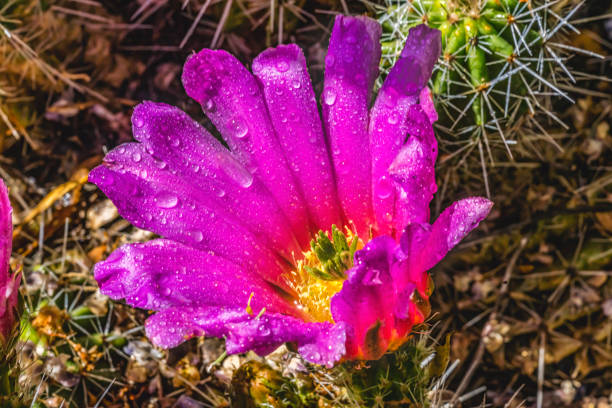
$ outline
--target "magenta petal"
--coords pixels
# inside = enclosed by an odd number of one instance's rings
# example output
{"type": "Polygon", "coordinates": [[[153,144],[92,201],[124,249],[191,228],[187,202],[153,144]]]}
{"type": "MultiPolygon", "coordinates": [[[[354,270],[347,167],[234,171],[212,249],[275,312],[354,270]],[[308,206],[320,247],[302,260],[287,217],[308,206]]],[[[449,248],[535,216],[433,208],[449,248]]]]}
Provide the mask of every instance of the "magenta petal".
{"type": "Polygon", "coordinates": [[[302,50],[295,43],[266,50],[253,61],[253,72],[261,81],[271,119],[286,157],[305,199],[312,219],[318,229],[327,230],[333,224],[340,225],[341,218],[336,196],[335,183],[314,93],[302,50]]]}
{"type": "Polygon", "coordinates": [[[484,219],[490,211],[493,205],[491,201],[485,198],[479,197],[471,197],[456,202],[443,211],[436,221],[432,225],[431,232],[425,245],[422,255],[422,266],[423,270],[428,270],[440,261],[443,257],[484,219]]]}
{"type": "Polygon", "coordinates": [[[422,268],[422,260],[424,256],[428,256],[426,253],[426,247],[431,231],[431,225],[424,223],[421,224],[415,223],[408,226],[402,234],[400,238],[400,250],[401,254],[397,256],[402,260],[402,267],[393,270],[393,280],[397,288],[403,288],[413,284],[423,292],[426,292],[427,282],[427,269],[422,268]]]}
{"type": "Polygon", "coordinates": [[[10,258],[12,247],[12,209],[9,198],[7,188],[2,179],[0,179],[0,347],[6,339],[13,327],[15,321],[14,316],[18,300],[18,289],[21,275],[15,277],[11,274],[10,267],[10,258]]]}
{"type": "Polygon", "coordinates": [[[392,270],[395,266],[395,255],[397,244],[393,239],[387,236],[380,236],[372,240],[361,250],[355,253],[355,266],[348,273],[348,278],[344,283],[342,289],[331,299],[331,310],[334,321],[346,323],[347,327],[347,355],[365,359],[378,359],[388,348],[387,340],[391,337],[394,326],[395,294],[395,286],[392,280],[392,270]],[[377,342],[372,342],[367,339],[367,331],[380,324],[380,331],[377,336],[377,342]]]}
{"type": "Polygon", "coordinates": [[[225,51],[205,49],[189,58],[185,64],[182,79],[187,93],[202,105],[205,112],[222,135],[232,151],[239,158],[240,162],[259,178],[272,194],[289,220],[293,230],[302,245],[308,242],[308,230],[309,221],[306,206],[288,166],[282,150],[269,118],[264,98],[255,78],[235,57],[225,51]]]}
{"type": "MultiPolygon", "coordinates": [[[[373,206],[379,234],[392,233],[394,225],[401,231],[405,225],[406,219],[396,220],[394,213],[397,192],[387,173],[389,167],[409,136],[424,137],[421,133],[424,126],[414,105],[421,101],[422,111],[426,112],[428,121],[433,123],[435,112],[430,94],[425,86],[440,52],[440,31],[421,25],[411,29],[401,56],[391,70],[379,92],[374,106],[371,111],[369,129],[372,160],[372,178],[373,206]]],[[[432,132],[428,137],[435,143],[432,132]]],[[[434,155],[431,166],[436,159],[434,155]]],[[[435,144],[431,148],[438,148],[435,144]]]]}
{"type": "Polygon", "coordinates": [[[298,346],[298,350],[308,361],[330,367],[344,355],[345,347],[345,337],[343,325],[334,325],[330,323],[307,323],[292,317],[276,313],[269,313],[265,311],[260,315],[250,315],[242,308],[200,307],[169,308],[149,318],[145,324],[147,335],[158,346],[166,348],[174,347],[189,338],[195,336],[226,337],[226,349],[229,354],[243,353],[252,349],[267,353],[286,342],[295,342],[298,346]]]}
{"type": "Polygon", "coordinates": [[[433,96],[431,91],[428,87],[424,87],[421,91],[419,95],[419,103],[423,110],[426,114],[429,120],[432,124],[438,120],[438,115],[434,105],[433,96]]]}
{"type": "Polygon", "coordinates": [[[116,205],[121,215],[136,226],[201,250],[209,250],[258,272],[273,282],[282,270],[275,255],[261,244],[259,240],[249,231],[238,223],[207,195],[203,193],[187,180],[169,169],[167,164],[152,158],[139,143],[123,144],[112,151],[105,157],[105,163],[90,172],[89,180],[100,188],[116,205]]]}
{"type": "Polygon", "coordinates": [[[431,149],[417,137],[411,137],[403,147],[389,167],[388,174],[396,183],[396,207],[393,220],[395,231],[401,231],[407,225],[414,223],[427,222],[429,218],[429,204],[436,189],[434,166],[431,160],[431,149]]]}
{"type": "Polygon", "coordinates": [[[398,300],[396,305],[394,309],[394,314],[398,319],[405,320],[410,320],[415,313],[415,309],[414,304],[411,300],[411,297],[416,289],[417,288],[415,284],[410,282],[406,284],[398,294],[397,298],[398,300]]]}
{"type": "Polygon", "coordinates": [[[246,308],[249,303],[254,311],[265,307],[272,312],[294,313],[294,309],[281,299],[277,292],[257,274],[245,269],[230,261],[210,253],[198,250],[170,240],[158,239],[142,244],[128,244],[117,249],[105,260],[95,265],[94,275],[100,286],[102,293],[116,299],[124,298],[129,305],[152,310],[160,310],[178,306],[226,306],[246,308]]]}
{"type": "Polygon", "coordinates": [[[181,176],[219,206],[233,215],[238,222],[244,225],[259,238],[267,242],[287,259],[291,259],[293,253],[299,253],[300,249],[289,227],[288,222],[272,196],[258,178],[251,175],[218,140],[180,109],[162,103],[144,102],[135,108],[132,118],[134,137],[143,144],[148,152],[165,163],[175,171],[180,172],[181,176]]]}
{"type": "MultiPolygon", "coordinates": [[[[0,293],[4,293],[2,290],[8,283],[11,279],[10,272],[10,257],[12,249],[12,209],[8,194],[8,190],[3,180],[0,178],[0,293]]],[[[4,312],[4,302],[0,300],[0,312],[4,312]]]]}
{"type": "Polygon", "coordinates": [[[418,96],[421,91],[425,86],[431,75],[434,66],[441,52],[441,32],[424,24],[422,24],[410,29],[402,52],[386,79],[384,85],[396,90],[400,95],[407,96],[418,96]]]}
{"type": "Polygon", "coordinates": [[[346,217],[356,225],[358,233],[366,237],[373,220],[371,201],[371,161],[368,132],[368,107],[374,81],[378,73],[378,66],[381,55],[379,41],[382,30],[376,21],[365,17],[347,17],[339,15],[335,21],[325,62],[325,76],[322,102],[324,123],[329,140],[336,176],[338,196],[346,217]]]}

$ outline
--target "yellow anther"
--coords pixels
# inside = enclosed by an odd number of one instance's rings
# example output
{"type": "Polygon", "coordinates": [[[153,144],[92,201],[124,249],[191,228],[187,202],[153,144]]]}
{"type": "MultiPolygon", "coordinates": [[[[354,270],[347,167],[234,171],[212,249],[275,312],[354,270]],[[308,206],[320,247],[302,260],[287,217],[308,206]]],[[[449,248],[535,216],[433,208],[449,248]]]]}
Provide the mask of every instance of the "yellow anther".
{"type": "Polygon", "coordinates": [[[252,299],[254,295],[254,291],[253,293],[252,291],[247,302],[246,311],[250,316],[253,316],[254,314],[252,308],[250,304],[252,299]]]}

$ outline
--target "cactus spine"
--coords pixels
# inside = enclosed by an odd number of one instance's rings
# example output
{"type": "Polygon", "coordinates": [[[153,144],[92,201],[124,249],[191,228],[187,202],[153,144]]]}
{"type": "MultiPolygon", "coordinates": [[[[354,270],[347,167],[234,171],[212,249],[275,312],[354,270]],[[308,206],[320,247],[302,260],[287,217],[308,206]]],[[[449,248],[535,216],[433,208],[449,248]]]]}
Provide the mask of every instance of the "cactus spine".
{"type": "Polygon", "coordinates": [[[532,115],[543,112],[560,122],[545,102],[552,96],[573,100],[564,90],[576,82],[567,64],[567,52],[593,54],[559,42],[559,35],[568,30],[578,32],[569,21],[582,3],[565,12],[559,2],[540,0],[386,0],[386,6],[379,9],[378,19],[383,25],[383,55],[381,66],[383,71],[389,70],[401,52],[401,47],[411,27],[423,23],[442,31],[442,54],[430,82],[440,114],[440,123],[447,133],[480,135],[489,131],[498,132],[510,154],[511,134],[504,135],[509,125],[514,126],[519,117],[526,112],[532,115]]]}

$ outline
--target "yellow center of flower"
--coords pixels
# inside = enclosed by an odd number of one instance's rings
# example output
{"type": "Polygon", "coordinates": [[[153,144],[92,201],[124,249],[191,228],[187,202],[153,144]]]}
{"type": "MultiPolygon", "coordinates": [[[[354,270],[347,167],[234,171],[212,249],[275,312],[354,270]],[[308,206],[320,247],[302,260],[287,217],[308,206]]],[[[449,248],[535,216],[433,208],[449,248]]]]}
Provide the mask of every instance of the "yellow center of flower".
{"type": "Polygon", "coordinates": [[[295,268],[282,276],[283,280],[294,293],[294,303],[296,307],[310,316],[316,322],[333,321],[330,309],[331,298],[341,290],[346,277],[345,272],[353,266],[353,254],[364,246],[363,242],[351,229],[347,228],[345,234],[334,225],[331,232],[320,231],[316,238],[311,241],[311,250],[303,253],[301,259],[294,260],[295,268]]]}

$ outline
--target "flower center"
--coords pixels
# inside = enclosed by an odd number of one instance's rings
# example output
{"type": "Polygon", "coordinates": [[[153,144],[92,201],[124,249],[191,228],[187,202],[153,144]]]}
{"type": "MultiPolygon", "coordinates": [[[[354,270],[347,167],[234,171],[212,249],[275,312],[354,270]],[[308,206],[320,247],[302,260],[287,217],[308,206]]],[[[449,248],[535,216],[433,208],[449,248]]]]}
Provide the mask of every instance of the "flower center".
{"type": "Polygon", "coordinates": [[[294,305],[311,316],[313,321],[320,322],[328,321],[333,322],[330,309],[330,304],[332,296],[341,290],[346,276],[346,271],[353,266],[353,257],[355,252],[364,247],[363,241],[347,227],[345,234],[333,224],[330,232],[320,231],[310,244],[311,250],[303,253],[302,259],[297,260],[295,269],[284,274],[283,278],[287,284],[295,293],[294,305]]]}

